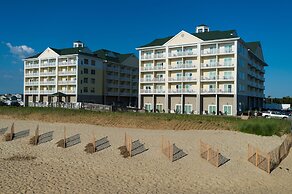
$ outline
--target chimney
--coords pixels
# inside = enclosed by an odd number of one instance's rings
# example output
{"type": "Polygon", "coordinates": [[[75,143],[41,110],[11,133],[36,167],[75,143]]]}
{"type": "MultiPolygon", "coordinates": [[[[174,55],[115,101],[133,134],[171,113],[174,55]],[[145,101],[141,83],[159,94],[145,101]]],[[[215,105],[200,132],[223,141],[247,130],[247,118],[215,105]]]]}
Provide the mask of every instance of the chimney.
{"type": "Polygon", "coordinates": [[[84,47],[84,43],[78,40],[79,41],[74,41],[73,44],[73,48],[77,48],[82,47],[83,48],[84,47]]]}
{"type": "Polygon", "coordinates": [[[202,25],[198,25],[196,28],[196,33],[198,33],[209,32],[210,30],[208,26],[204,24],[200,24],[202,25]]]}

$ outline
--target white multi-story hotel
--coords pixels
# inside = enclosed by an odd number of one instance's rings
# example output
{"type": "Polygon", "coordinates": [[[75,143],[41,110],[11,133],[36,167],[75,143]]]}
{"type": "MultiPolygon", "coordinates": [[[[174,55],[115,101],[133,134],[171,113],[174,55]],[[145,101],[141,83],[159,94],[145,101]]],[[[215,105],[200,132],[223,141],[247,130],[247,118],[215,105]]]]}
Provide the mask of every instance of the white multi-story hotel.
{"type": "MultiPolygon", "coordinates": [[[[24,99],[25,105],[30,105],[30,103],[40,102],[45,103],[60,101],[59,97],[52,95],[60,91],[62,94],[61,101],[66,102],[87,102],[103,104],[103,103],[110,104],[121,99],[128,105],[135,102],[135,97],[137,100],[137,91],[138,87],[137,83],[138,71],[138,59],[132,54],[123,54],[115,53],[115,57],[111,55],[111,60],[115,60],[115,65],[123,70],[126,67],[130,69],[131,73],[131,77],[127,81],[129,88],[126,92],[118,90],[109,94],[110,86],[111,85],[105,84],[110,77],[107,76],[111,69],[109,69],[109,63],[99,56],[100,51],[92,52],[79,41],[73,42],[73,48],[58,49],[48,48],[44,51],[34,56],[24,59],[24,99]],[[136,68],[136,70],[131,70],[136,68]],[[107,98],[112,97],[112,99],[107,98]]],[[[123,72],[119,74],[114,74],[114,80],[117,80],[117,83],[124,83],[123,72]]],[[[109,50],[106,55],[110,53],[109,50]]]]}
{"type": "Polygon", "coordinates": [[[224,31],[210,31],[208,26],[202,24],[196,28],[196,33],[189,33],[185,31],[180,32],[174,36],[158,39],[138,48],[139,54],[139,89],[138,106],[150,111],[204,114],[219,114],[236,115],[241,112],[251,109],[257,109],[263,107],[265,72],[264,67],[267,66],[264,60],[260,42],[246,42],[237,35],[236,31],[232,30],[224,31]]]}

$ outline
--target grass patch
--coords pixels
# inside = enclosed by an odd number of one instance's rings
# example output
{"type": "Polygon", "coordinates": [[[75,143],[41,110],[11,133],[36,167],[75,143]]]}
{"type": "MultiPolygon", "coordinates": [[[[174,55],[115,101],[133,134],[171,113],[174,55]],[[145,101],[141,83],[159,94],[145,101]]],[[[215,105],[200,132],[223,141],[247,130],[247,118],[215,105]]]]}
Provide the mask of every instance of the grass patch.
{"type": "Polygon", "coordinates": [[[151,113],[118,112],[99,112],[84,110],[74,110],[58,108],[19,107],[0,107],[0,116],[4,115],[14,119],[24,119],[51,122],[78,123],[91,124],[109,127],[130,128],[157,129],[184,130],[232,130],[259,135],[267,136],[276,135],[280,136],[286,133],[289,133],[290,127],[290,122],[286,120],[266,119],[260,118],[245,120],[235,117],[203,115],[198,115],[151,113]]]}
{"type": "Polygon", "coordinates": [[[290,125],[289,121],[276,119],[272,119],[256,118],[257,119],[252,119],[244,121],[239,122],[237,126],[238,126],[238,130],[242,132],[247,133],[265,136],[270,136],[275,135],[280,136],[284,134],[286,134],[290,132],[290,128],[289,130],[290,125]]]}

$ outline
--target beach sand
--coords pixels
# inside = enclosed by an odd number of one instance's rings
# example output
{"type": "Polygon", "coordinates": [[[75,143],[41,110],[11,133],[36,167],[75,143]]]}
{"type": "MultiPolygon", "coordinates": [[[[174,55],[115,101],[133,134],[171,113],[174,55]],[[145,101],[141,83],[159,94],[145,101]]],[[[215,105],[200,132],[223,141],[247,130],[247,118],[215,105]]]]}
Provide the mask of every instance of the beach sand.
{"type": "Polygon", "coordinates": [[[110,128],[83,124],[53,123],[23,120],[0,119],[0,128],[10,126],[15,122],[15,132],[30,128],[30,136],[9,142],[4,142],[2,135],[0,142],[0,193],[292,193],[292,153],[270,174],[256,167],[247,161],[247,147],[249,143],[267,152],[280,145],[285,137],[264,137],[232,131],[208,130],[154,130],[110,128]],[[200,150],[199,143],[200,139],[218,148],[223,155],[231,160],[218,169],[200,157],[200,150]],[[133,140],[140,139],[149,150],[131,158],[123,158],[118,148],[124,144],[124,132],[132,136],[133,140]],[[186,152],[187,156],[175,162],[171,162],[161,152],[161,136],[169,139],[186,152]],[[92,136],[93,130],[97,138],[107,136],[112,146],[100,152],[89,154],[84,151],[86,145],[92,142],[92,136]],[[38,123],[40,128],[40,134],[54,129],[53,141],[35,146],[27,144],[34,133],[38,123]],[[80,133],[82,143],[65,149],[57,147],[56,143],[63,138],[63,130],[66,126],[68,136],[80,133]],[[30,156],[23,159],[13,160],[12,156],[30,156]]]}

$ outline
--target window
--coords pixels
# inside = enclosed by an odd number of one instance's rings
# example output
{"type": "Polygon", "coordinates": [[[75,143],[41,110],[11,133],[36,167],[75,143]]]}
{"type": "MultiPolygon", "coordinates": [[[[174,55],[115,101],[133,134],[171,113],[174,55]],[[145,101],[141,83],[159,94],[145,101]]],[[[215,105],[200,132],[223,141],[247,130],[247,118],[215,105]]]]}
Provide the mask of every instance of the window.
{"type": "Polygon", "coordinates": [[[198,33],[202,33],[203,31],[203,29],[198,29],[198,33]]]}
{"type": "Polygon", "coordinates": [[[232,77],[232,72],[230,71],[225,71],[224,73],[224,77],[222,78],[227,79],[231,79],[232,77]]]}
{"type": "Polygon", "coordinates": [[[185,104],[184,107],[184,113],[189,114],[193,113],[192,112],[192,104],[185,104]]]}
{"type": "Polygon", "coordinates": [[[95,69],[91,70],[91,74],[94,75],[95,75],[95,70],[93,70],[95,69]]]}
{"type": "Polygon", "coordinates": [[[208,108],[208,114],[215,114],[213,115],[217,114],[216,105],[209,105],[208,108]]]}
{"type": "Polygon", "coordinates": [[[84,93],[87,93],[88,92],[88,88],[86,87],[84,87],[84,93]]]}
{"type": "Polygon", "coordinates": [[[214,46],[210,47],[210,54],[216,54],[216,48],[217,47],[214,46]]]}
{"type": "Polygon", "coordinates": [[[209,72],[209,79],[214,80],[216,79],[216,71],[213,71],[209,72]]]}
{"type": "Polygon", "coordinates": [[[230,84],[225,84],[224,87],[224,91],[227,92],[232,92],[232,85],[230,84]]]}
{"type": "Polygon", "coordinates": [[[151,90],[151,86],[145,86],[146,93],[147,91],[150,92],[151,90]]]}
{"type": "Polygon", "coordinates": [[[81,79],[80,81],[81,85],[83,81],[81,79]]]}
{"type": "Polygon", "coordinates": [[[175,107],[175,113],[181,113],[182,112],[182,108],[181,104],[176,104],[175,107]]]}
{"type": "Polygon", "coordinates": [[[163,112],[163,104],[156,104],[156,110],[159,112],[163,112]]]}
{"type": "Polygon", "coordinates": [[[145,77],[146,81],[151,81],[152,79],[152,75],[150,74],[146,74],[145,77]]]}
{"type": "Polygon", "coordinates": [[[223,113],[227,115],[232,115],[232,105],[223,105],[223,113]]]}
{"type": "Polygon", "coordinates": [[[88,64],[88,59],[84,59],[84,64],[88,64]]]}
{"type": "Polygon", "coordinates": [[[185,60],[185,64],[190,65],[191,65],[193,61],[191,60],[185,60]]]}
{"type": "Polygon", "coordinates": [[[91,78],[91,84],[95,84],[95,79],[93,78],[91,78]]]}
{"type": "Polygon", "coordinates": [[[181,61],[177,61],[176,64],[178,65],[182,65],[184,63],[181,61]]]}
{"type": "Polygon", "coordinates": [[[211,92],[215,92],[215,84],[210,84],[209,87],[209,91],[211,92]]]}
{"type": "Polygon", "coordinates": [[[216,66],[216,59],[210,59],[210,66],[212,67],[216,66]]]}
{"type": "Polygon", "coordinates": [[[177,80],[182,80],[182,73],[177,73],[176,76],[177,80]]]}
{"type": "Polygon", "coordinates": [[[185,72],[185,77],[190,78],[192,77],[192,72],[185,72]]]}
{"type": "Polygon", "coordinates": [[[88,69],[86,68],[84,68],[84,74],[88,74],[88,69]]]}
{"type": "Polygon", "coordinates": [[[232,52],[232,45],[225,45],[224,48],[225,53],[229,53],[232,52]]]}
{"type": "Polygon", "coordinates": [[[81,70],[81,74],[83,74],[83,70],[81,70]]]}
{"type": "Polygon", "coordinates": [[[152,64],[150,63],[146,63],[145,66],[145,70],[151,70],[151,68],[152,64]]]}
{"type": "Polygon", "coordinates": [[[145,103],[144,106],[146,111],[150,112],[152,109],[151,103],[145,103]]]}
{"type": "Polygon", "coordinates": [[[182,88],[182,85],[181,84],[177,84],[176,86],[176,90],[177,92],[181,92],[182,88]]]}
{"type": "Polygon", "coordinates": [[[192,90],[192,85],[188,84],[187,85],[186,83],[185,88],[187,92],[191,92],[192,90]]]}
{"type": "Polygon", "coordinates": [[[95,60],[91,60],[91,65],[94,66],[95,66],[95,60]]]}
{"type": "Polygon", "coordinates": [[[84,78],[84,83],[88,83],[88,78],[84,78]]]}
{"type": "Polygon", "coordinates": [[[224,58],[224,66],[232,66],[232,63],[231,65],[232,59],[230,58],[224,58]]]}
{"type": "Polygon", "coordinates": [[[91,93],[95,93],[95,88],[91,88],[91,93]]]}

